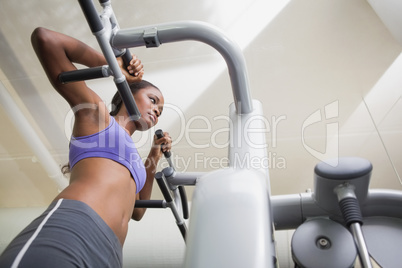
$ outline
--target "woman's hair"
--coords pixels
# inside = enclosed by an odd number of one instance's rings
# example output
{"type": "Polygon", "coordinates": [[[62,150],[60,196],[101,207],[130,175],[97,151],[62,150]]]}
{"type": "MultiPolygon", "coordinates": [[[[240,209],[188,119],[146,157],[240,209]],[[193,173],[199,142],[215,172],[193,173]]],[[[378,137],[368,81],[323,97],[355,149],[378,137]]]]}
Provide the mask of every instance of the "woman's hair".
{"type": "Polygon", "coordinates": [[[63,175],[65,175],[71,172],[70,165],[70,163],[68,163],[66,164],[61,167],[61,171],[63,175]]]}
{"type": "MultiPolygon", "coordinates": [[[[130,90],[133,95],[142,89],[146,88],[151,87],[155,88],[159,90],[159,88],[154,85],[146,80],[142,80],[142,81],[129,84],[130,90]]],[[[111,116],[115,116],[120,110],[122,106],[123,102],[119,92],[117,91],[113,97],[111,102],[112,106],[110,114],[111,116]]],[[[64,175],[68,174],[71,171],[69,162],[61,167],[61,170],[64,175]]]]}
{"type": "MultiPolygon", "coordinates": [[[[132,83],[129,85],[131,92],[133,95],[139,91],[140,90],[146,88],[151,87],[155,88],[159,90],[156,86],[149,82],[145,80],[143,80],[139,82],[132,83]]],[[[112,106],[110,114],[112,116],[116,116],[119,111],[123,103],[122,99],[119,92],[117,91],[113,98],[111,102],[112,106]]]]}

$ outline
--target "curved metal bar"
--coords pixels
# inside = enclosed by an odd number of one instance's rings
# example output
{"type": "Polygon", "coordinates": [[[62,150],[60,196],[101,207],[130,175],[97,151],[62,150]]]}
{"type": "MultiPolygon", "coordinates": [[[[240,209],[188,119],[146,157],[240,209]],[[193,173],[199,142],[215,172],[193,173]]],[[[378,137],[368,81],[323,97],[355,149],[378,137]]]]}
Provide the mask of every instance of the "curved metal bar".
{"type": "Polygon", "coordinates": [[[225,33],[219,29],[204,22],[188,21],[182,21],[155,25],[143,26],[138,28],[122,29],[117,32],[111,39],[111,43],[113,47],[119,49],[128,47],[151,46],[158,46],[159,44],[191,40],[205,43],[216,49],[223,57],[227,64],[230,77],[236,110],[238,114],[247,114],[253,111],[251,96],[249,88],[247,71],[245,61],[241,50],[239,46],[228,38],[225,33]]]}

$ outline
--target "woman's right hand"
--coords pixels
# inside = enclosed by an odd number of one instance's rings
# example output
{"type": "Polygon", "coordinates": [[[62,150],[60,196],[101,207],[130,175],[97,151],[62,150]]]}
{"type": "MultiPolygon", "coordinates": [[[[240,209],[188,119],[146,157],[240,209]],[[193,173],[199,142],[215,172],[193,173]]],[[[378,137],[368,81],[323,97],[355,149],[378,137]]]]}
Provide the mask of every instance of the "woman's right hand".
{"type": "Polygon", "coordinates": [[[143,66],[140,60],[133,54],[130,62],[128,66],[125,66],[125,65],[122,58],[120,57],[117,58],[120,68],[128,83],[139,82],[141,81],[144,74],[144,71],[143,66]]]}

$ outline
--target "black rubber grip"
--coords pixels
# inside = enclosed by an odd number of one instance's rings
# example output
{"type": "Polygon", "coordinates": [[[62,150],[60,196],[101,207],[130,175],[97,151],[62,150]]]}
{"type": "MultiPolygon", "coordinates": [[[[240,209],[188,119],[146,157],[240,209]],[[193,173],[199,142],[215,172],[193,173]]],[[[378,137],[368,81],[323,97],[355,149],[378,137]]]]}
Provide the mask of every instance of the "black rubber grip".
{"type": "Polygon", "coordinates": [[[363,219],[358,201],[354,198],[350,197],[349,198],[345,198],[343,199],[339,202],[340,206],[345,222],[348,227],[353,223],[358,223],[363,224],[363,219]]]}
{"type": "Polygon", "coordinates": [[[189,216],[188,204],[186,192],[184,186],[180,186],[178,187],[179,191],[182,205],[183,214],[183,218],[188,220],[189,216]]]}
{"type": "Polygon", "coordinates": [[[61,73],[58,78],[61,83],[65,83],[95,79],[109,76],[107,75],[105,76],[102,65],[98,67],[95,67],[77,70],[65,72],[61,73]]]}
{"type": "Polygon", "coordinates": [[[93,34],[94,33],[98,32],[103,29],[103,25],[100,19],[97,11],[92,0],[79,0],[79,3],[85,16],[88,23],[93,34]]]}
{"type": "Polygon", "coordinates": [[[160,129],[159,129],[155,131],[155,134],[157,137],[159,139],[163,137],[164,137],[163,131],[160,129]]]}
{"type": "Polygon", "coordinates": [[[135,204],[135,207],[138,208],[166,208],[166,207],[163,200],[137,200],[135,204]]]}
{"type": "MultiPolygon", "coordinates": [[[[155,134],[157,137],[159,139],[163,137],[164,137],[163,131],[160,129],[159,129],[155,131],[155,134]]],[[[171,156],[171,152],[170,151],[166,151],[165,153],[164,151],[164,155],[167,159],[168,158],[171,156]]]]}
{"type": "Polygon", "coordinates": [[[126,49],[126,50],[122,56],[121,54],[121,56],[123,60],[124,64],[126,67],[129,66],[130,62],[132,59],[132,55],[130,51],[128,50],[130,49],[126,49]]]}
{"type": "Polygon", "coordinates": [[[155,178],[164,197],[167,202],[171,202],[173,201],[172,197],[164,180],[163,181],[163,176],[162,172],[158,172],[155,174],[155,178]]]}
{"type": "Polygon", "coordinates": [[[187,230],[185,225],[183,224],[179,224],[176,226],[178,226],[181,233],[184,239],[185,240],[186,240],[187,230]]]}

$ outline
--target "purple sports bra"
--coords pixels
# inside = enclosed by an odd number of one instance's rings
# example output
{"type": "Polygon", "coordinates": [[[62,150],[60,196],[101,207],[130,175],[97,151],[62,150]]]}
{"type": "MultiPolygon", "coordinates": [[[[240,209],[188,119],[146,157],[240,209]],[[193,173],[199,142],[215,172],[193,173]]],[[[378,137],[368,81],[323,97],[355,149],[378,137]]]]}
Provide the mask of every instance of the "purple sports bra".
{"type": "Polygon", "coordinates": [[[146,171],[142,160],[137,150],[133,141],[126,131],[117,123],[113,117],[110,117],[110,122],[107,128],[97,133],[91,135],[79,137],[71,137],[70,145],[69,160],[71,169],[79,161],[86,158],[95,157],[107,158],[115,161],[126,167],[130,172],[136,184],[137,190],[137,194],[143,187],[146,180],[146,171]]]}

